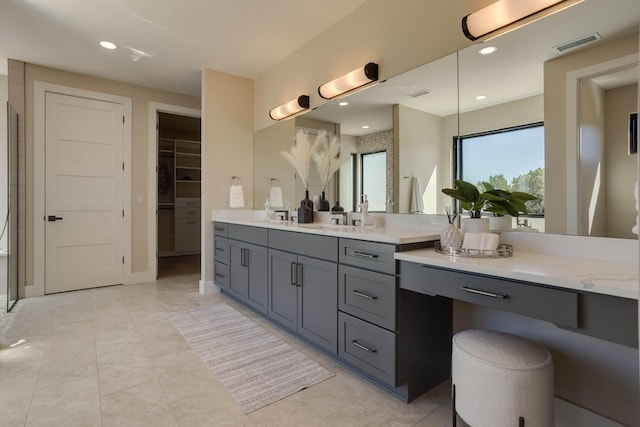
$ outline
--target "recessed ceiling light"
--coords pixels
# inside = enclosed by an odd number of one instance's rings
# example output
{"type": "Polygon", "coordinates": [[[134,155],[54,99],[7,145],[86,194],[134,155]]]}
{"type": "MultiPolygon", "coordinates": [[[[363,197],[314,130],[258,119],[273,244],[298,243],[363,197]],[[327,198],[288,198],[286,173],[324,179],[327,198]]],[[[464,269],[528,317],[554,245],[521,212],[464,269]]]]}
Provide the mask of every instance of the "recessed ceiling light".
{"type": "Polygon", "coordinates": [[[484,95],[479,95],[474,98],[477,100],[482,100],[486,99],[486,96],[484,95]]]}
{"type": "Polygon", "coordinates": [[[363,124],[362,129],[369,129],[369,125],[364,125],[363,124]]]}
{"type": "Polygon", "coordinates": [[[495,46],[487,46],[479,50],[479,54],[484,55],[488,55],[493,53],[499,49],[495,46]]]}
{"type": "Polygon", "coordinates": [[[340,106],[345,106],[349,105],[349,102],[345,101],[342,101],[337,104],[340,106]]]}
{"type": "Polygon", "coordinates": [[[118,46],[114,43],[109,41],[102,41],[99,43],[103,48],[111,50],[117,49],[118,46]]]}

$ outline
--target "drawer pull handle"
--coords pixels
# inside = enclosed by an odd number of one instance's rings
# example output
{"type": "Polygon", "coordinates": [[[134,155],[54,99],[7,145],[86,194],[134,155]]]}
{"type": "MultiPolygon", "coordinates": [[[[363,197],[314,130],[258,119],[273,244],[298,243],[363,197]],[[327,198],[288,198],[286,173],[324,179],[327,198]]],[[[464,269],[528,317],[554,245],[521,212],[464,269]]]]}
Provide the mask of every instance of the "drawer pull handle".
{"type": "Polygon", "coordinates": [[[216,273],[216,277],[223,278],[225,277],[225,275],[221,273],[216,273]]]}
{"type": "Polygon", "coordinates": [[[225,251],[225,248],[220,247],[216,247],[215,250],[220,251],[225,251]]]}
{"type": "Polygon", "coordinates": [[[471,293],[490,297],[495,298],[504,299],[508,299],[510,295],[506,294],[499,294],[485,291],[471,288],[464,286],[461,289],[467,292],[471,293]]]}
{"type": "Polygon", "coordinates": [[[371,348],[363,345],[357,342],[357,340],[351,340],[352,344],[358,348],[365,351],[369,353],[375,353],[378,351],[374,348],[371,348]]]}
{"type": "Polygon", "coordinates": [[[293,286],[297,286],[297,263],[295,262],[291,262],[291,281],[290,285],[293,286]]]}
{"type": "Polygon", "coordinates": [[[378,258],[378,255],[376,254],[371,254],[357,251],[353,251],[352,254],[357,257],[372,259],[378,258]]]}
{"type": "Polygon", "coordinates": [[[377,296],[374,296],[363,293],[357,290],[353,290],[352,293],[357,296],[367,299],[372,300],[377,300],[377,296]]]}
{"type": "Polygon", "coordinates": [[[225,228],[221,227],[215,227],[215,231],[225,231],[225,228]]]}

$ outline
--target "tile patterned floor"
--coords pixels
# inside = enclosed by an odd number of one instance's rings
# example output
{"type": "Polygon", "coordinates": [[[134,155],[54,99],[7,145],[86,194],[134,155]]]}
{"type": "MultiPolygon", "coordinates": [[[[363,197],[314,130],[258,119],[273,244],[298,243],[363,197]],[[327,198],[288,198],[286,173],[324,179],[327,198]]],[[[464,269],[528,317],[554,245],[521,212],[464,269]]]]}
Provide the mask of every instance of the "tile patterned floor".
{"type": "Polygon", "coordinates": [[[21,300],[0,330],[0,425],[5,426],[347,426],[411,426],[430,427],[451,426],[450,383],[446,382],[408,405],[401,402],[227,297],[219,294],[203,296],[198,293],[198,275],[170,277],[153,282],[66,293],[21,300]],[[335,377],[245,416],[222,386],[190,348],[167,318],[167,313],[210,305],[219,302],[226,302],[335,373],[335,377]]]}

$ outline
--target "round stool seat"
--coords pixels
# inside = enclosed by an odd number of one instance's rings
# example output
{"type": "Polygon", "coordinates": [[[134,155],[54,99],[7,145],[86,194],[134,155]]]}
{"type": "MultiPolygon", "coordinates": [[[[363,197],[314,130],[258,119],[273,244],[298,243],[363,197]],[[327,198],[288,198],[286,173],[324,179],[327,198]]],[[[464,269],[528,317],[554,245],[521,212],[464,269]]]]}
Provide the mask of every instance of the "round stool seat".
{"type": "Polygon", "coordinates": [[[466,422],[474,427],[512,427],[518,425],[518,421],[522,416],[526,426],[553,426],[553,366],[551,356],[547,349],[520,336],[501,332],[481,330],[467,330],[456,334],[452,341],[452,382],[454,386],[454,411],[466,422]]]}

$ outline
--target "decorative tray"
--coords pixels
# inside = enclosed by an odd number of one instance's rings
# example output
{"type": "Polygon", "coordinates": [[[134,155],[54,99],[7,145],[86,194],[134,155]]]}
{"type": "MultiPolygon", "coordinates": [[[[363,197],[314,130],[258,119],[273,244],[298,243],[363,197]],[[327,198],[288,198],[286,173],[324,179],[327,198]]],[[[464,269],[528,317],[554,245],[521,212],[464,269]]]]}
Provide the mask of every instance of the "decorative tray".
{"type": "Polygon", "coordinates": [[[490,250],[484,251],[441,246],[440,241],[435,241],[434,246],[436,252],[446,255],[458,257],[479,258],[507,258],[513,256],[513,249],[512,245],[506,244],[499,244],[496,250],[492,251],[490,250]]]}

